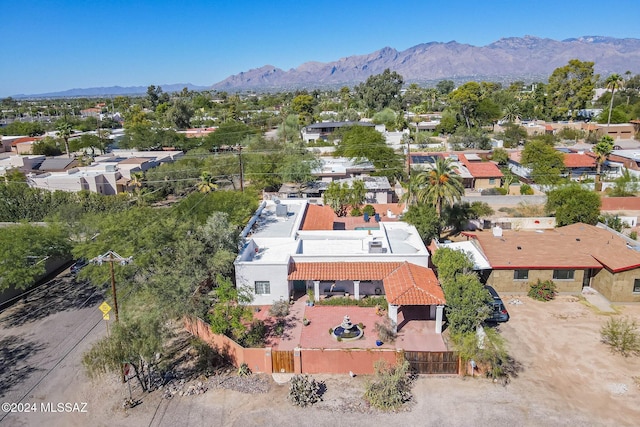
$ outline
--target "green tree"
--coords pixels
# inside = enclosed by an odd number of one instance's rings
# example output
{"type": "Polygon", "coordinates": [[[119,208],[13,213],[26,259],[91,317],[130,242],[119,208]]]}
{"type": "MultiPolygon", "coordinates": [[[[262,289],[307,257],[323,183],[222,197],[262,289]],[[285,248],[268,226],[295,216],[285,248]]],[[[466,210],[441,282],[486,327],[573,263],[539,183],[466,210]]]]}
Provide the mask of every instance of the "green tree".
{"type": "Polygon", "coordinates": [[[167,119],[175,128],[180,129],[185,129],[189,127],[191,118],[194,113],[192,106],[188,102],[181,98],[177,98],[173,103],[170,108],[166,111],[166,115],[167,119]]]}
{"type": "Polygon", "coordinates": [[[328,186],[323,195],[323,200],[324,204],[329,205],[338,217],[342,217],[346,216],[350,197],[348,184],[345,182],[341,184],[333,180],[328,186]]]}
{"type": "Polygon", "coordinates": [[[611,98],[608,115],[607,124],[607,128],[611,122],[611,115],[613,110],[613,106],[615,91],[623,85],[624,81],[620,75],[616,74],[611,74],[605,81],[606,88],[611,90],[611,98]]]}
{"type": "Polygon", "coordinates": [[[3,228],[0,234],[0,292],[9,287],[14,287],[18,289],[23,289],[34,283],[36,279],[44,274],[46,260],[51,257],[59,257],[63,258],[70,257],[71,245],[68,231],[62,227],[53,223],[42,226],[27,224],[15,225],[3,228]]]}
{"type": "Polygon", "coordinates": [[[561,181],[561,174],[564,169],[564,154],[543,141],[536,139],[526,143],[522,153],[521,164],[531,169],[531,178],[537,183],[543,185],[555,184],[561,181]]]}
{"type": "Polygon", "coordinates": [[[481,87],[479,83],[471,81],[464,84],[449,94],[449,98],[453,105],[458,109],[464,120],[468,129],[471,128],[476,117],[477,109],[482,98],[481,87]]]}
{"type": "Polygon", "coordinates": [[[462,232],[469,221],[492,215],[494,212],[492,208],[485,202],[475,202],[471,203],[463,202],[444,207],[443,213],[444,223],[453,229],[456,234],[462,232]]]}
{"type": "Polygon", "coordinates": [[[313,115],[314,109],[315,100],[311,95],[305,94],[300,94],[293,99],[291,105],[291,109],[298,114],[304,114],[313,115]]]}
{"type": "Polygon", "coordinates": [[[32,152],[34,155],[57,156],[63,153],[62,152],[57,141],[50,137],[46,137],[36,142],[35,141],[32,147],[32,152]]]}
{"type": "Polygon", "coordinates": [[[397,113],[390,108],[386,108],[378,112],[373,115],[372,120],[374,124],[384,124],[387,130],[391,130],[395,128],[396,123],[396,119],[397,113]]]}
{"type": "Polygon", "coordinates": [[[140,311],[144,313],[136,317],[128,317],[115,324],[112,328],[109,336],[103,338],[93,345],[91,349],[83,355],[83,363],[89,376],[95,378],[109,372],[120,374],[124,362],[129,364],[133,367],[134,373],[143,391],[151,391],[151,380],[154,368],[157,363],[156,354],[161,352],[163,339],[166,335],[166,330],[161,319],[154,312],[140,311]]]}
{"type": "Polygon", "coordinates": [[[217,334],[224,334],[237,339],[243,335],[248,328],[244,325],[252,321],[252,315],[251,311],[246,304],[251,301],[247,294],[235,287],[229,280],[223,279],[218,279],[218,285],[214,291],[216,300],[209,317],[212,331],[217,334]]]}
{"type": "Polygon", "coordinates": [[[436,266],[438,278],[441,283],[453,281],[457,275],[471,273],[474,267],[473,263],[469,257],[465,252],[447,248],[440,248],[432,255],[432,263],[436,266]]]}
{"type": "Polygon", "coordinates": [[[547,87],[547,105],[551,118],[558,120],[566,119],[569,117],[576,117],[579,110],[584,109],[593,97],[593,93],[598,76],[594,74],[594,62],[583,62],[576,59],[571,59],[567,65],[555,69],[549,79],[547,87]]]}
{"type": "Polygon", "coordinates": [[[216,189],[217,186],[213,177],[209,171],[203,171],[200,176],[200,178],[196,185],[197,190],[202,193],[208,193],[216,189]]]}
{"type": "Polygon", "coordinates": [[[461,199],[464,194],[464,189],[461,178],[454,172],[451,158],[445,159],[439,156],[433,165],[427,170],[419,174],[417,178],[417,184],[418,188],[416,194],[418,201],[422,203],[430,203],[435,206],[438,217],[442,218],[442,208],[445,203],[452,204],[461,199]]]}
{"type": "Polygon", "coordinates": [[[439,239],[442,224],[433,206],[426,204],[415,204],[410,206],[407,212],[403,216],[402,220],[414,226],[415,226],[422,239],[426,245],[429,245],[433,239],[439,239]]]}
{"type": "Polygon", "coordinates": [[[211,150],[225,146],[232,147],[246,142],[249,137],[254,134],[254,130],[245,124],[240,122],[229,121],[221,124],[216,131],[209,134],[205,137],[202,146],[211,150]]]}
{"type": "Polygon", "coordinates": [[[545,208],[548,214],[553,214],[556,218],[557,225],[562,226],[580,222],[594,225],[597,223],[600,212],[601,201],[599,195],[591,191],[583,188],[576,183],[558,188],[547,193],[547,202],[545,208]]]}
{"type": "Polygon", "coordinates": [[[495,148],[492,152],[491,157],[492,155],[491,159],[497,163],[498,165],[503,166],[507,164],[509,159],[509,154],[505,149],[501,148],[495,148]]]}
{"type": "Polygon", "coordinates": [[[442,95],[447,95],[451,93],[454,89],[455,87],[455,83],[451,80],[442,80],[437,83],[436,86],[437,91],[442,95]]]}
{"type": "Polygon", "coordinates": [[[441,282],[447,304],[446,309],[447,321],[452,333],[457,334],[472,333],[489,317],[491,309],[489,305],[492,299],[488,291],[481,283],[475,273],[457,274],[453,280],[441,282]]]}
{"type": "Polygon", "coordinates": [[[592,150],[596,155],[596,164],[597,168],[596,175],[596,189],[600,190],[598,187],[601,180],[601,167],[604,162],[613,150],[614,144],[614,140],[609,135],[605,135],[593,146],[592,150]]]}
{"type": "Polygon", "coordinates": [[[497,134],[496,137],[498,139],[502,139],[504,143],[504,148],[511,148],[518,147],[522,142],[526,141],[527,134],[526,130],[522,127],[516,124],[512,123],[507,123],[504,127],[503,132],[497,134]]]}
{"type": "Polygon", "coordinates": [[[65,149],[67,157],[71,158],[69,143],[69,139],[72,133],[72,128],[69,122],[65,120],[58,123],[56,127],[57,131],[57,134],[59,138],[63,139],[65,145],[65,149]]]}
{"type": "Polygon", "coordinates": [[[401,103],[401,96],[400,91],[404,82],[403,77],[395,71],[391,73],[390,69],[385,69],[383,73],[371,76],[364,82],[355,87],[355,92],[356,96],[363,104],[367,108],[372,110],[379,111],[387,107],[395,109],[400,109],[401,103]]]}
{"type": "Polygon", "coordinates": [[[340,130],[340,134],[341,140],[334,153],[335,156],[341,156],[361,160],[367,159],[373,164],[376,169],[375,175],[386,176],[391,182],[402,176],[403,172],[403,163],[400,156],[394,152],[392,148],[387,145],[383,136],[373,128],[363,126],[355,125],[345,127],[340,130]]]}

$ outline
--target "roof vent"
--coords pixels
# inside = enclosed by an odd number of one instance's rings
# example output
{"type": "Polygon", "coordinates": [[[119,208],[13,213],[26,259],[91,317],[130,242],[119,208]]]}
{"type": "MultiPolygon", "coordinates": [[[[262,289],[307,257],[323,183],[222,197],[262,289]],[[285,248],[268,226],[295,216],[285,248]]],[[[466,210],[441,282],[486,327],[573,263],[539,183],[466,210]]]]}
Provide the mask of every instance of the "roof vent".
{"type": "Polygon", "coordinates": [[[382,241],[372,241],[370,242],[369,243],[369,253],[383,253],[384,251],[382,245],[382,241]]]}
{"type": "Polygon", "coordinates": [[[517,246],[517,250],[522,250],[522,247],[521,246],[517,246]]]}
{"type": "Polygon", "coordinates": [[[502,237],[502,229],[500,226],[495,226],[492,230],[494,238],[495,237],[502,237]]]}

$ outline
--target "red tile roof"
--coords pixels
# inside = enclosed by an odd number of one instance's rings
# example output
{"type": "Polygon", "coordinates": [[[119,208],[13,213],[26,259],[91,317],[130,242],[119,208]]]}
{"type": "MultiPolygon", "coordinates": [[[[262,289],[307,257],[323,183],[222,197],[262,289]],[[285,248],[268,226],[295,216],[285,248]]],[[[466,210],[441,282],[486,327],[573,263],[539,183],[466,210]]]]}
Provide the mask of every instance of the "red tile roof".
{"type": "Polygon", "coordinates": [[[17,144],[38,141],[43,138],[37,137],[22,137],[12,141],[11,145],[15,147],[17,144]]]}
{"type": "Polygon", "coordinates": [[[329,206],[321,206],[310,204],[308,203],[301,229],[304,230],[333,230],[333,226],[335,214],[329,206]]]}
{"type": "Polygon", "coordinates": [[[564,158],[564,163],[565,167],[570,168],[592,168],[596,167],[596,159],[587,153],[582,154],[576,153],[565,153],[564,158]]]}
{"type": "Polygon", "coordinates": [[[640,197],[605,197],[601,199],[602,202],[601,211],[620,211],[627,210],[640,211],[640,197]]]}
{"type": "Polygon", "coordinates": [[[460,160],[469,171],[474,178],[502,178],[504,175],[497,166],[497,165],[492,162],[474,161],[470,161],[462,154],[458,156],[460,160]]]}
{"type": "Polygon", "coordinates": [[[321,281],[346,280],[382,280],[387,300],[393,305],[428,305],[445,304],[444,294],[433,271],[428,268],[406,262],[323,262],[293,263],[290,267],[288,280],[317,280],[321,281]]]}
{"type": "Polygon", "coordinates": [[[445,298],[443,292],[434,273],[431,269],[406,262],[404,262],[401,266],[388,275],[383,281],[386,297],[389,303],[395,305],[445,305],[445,298]]]}
{"type": "Polygon", "coordinates": [[[401,262],[315,262],[301,263],[300,262],[291,264],[288,279],[291,280],[318,280],[322,281],[333,280],[382,280],[394,270],[400,266],[401,262]]]}

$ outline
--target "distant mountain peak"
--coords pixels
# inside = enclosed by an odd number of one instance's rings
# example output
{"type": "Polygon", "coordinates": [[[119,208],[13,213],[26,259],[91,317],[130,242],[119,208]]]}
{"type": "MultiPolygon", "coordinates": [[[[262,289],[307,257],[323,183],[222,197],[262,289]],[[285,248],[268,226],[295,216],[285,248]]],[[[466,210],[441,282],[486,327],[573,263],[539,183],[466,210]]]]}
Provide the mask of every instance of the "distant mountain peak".
{"type": "Polygon", "coordinates": [[[314,61],[305,63],[286,72],[270,65],[234,75],[212,86],[213,89],[229,90],[256,89],[287,89],[355,85],[366,80],[369,76],[380,73],[388,68],[401,74],[406,82],[434,82],[444,79],[452,79],[512,81],[516,80],[539,81],[548,77],[554,69],[566,65],[571,58],[595,62],[595,71],[602,75],[629,70],[640,73],[640,39],[618,39],[601,36],[585,36],[561,41],[530,35],[520,37],[507,37],[481,47],[458,43],[454,40],[445,43],[439,42],[422,43],[402,51],[387,46],[367,54],[344,57],[332,62],[323,63],[314,61]]]}

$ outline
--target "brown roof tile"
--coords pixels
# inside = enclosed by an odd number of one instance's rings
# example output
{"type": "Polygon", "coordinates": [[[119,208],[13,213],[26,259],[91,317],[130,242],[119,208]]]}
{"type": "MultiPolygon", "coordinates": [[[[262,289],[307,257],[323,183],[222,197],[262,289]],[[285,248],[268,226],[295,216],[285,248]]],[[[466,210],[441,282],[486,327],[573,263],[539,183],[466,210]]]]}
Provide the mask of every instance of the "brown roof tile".
{"type": "Polygon", "coordinates": [[[301,229],[304,230],[333,230],[333,226],[335,214],[329,206],[321,206],[309,204],[306,210],[305,215],[301,229]]]}
{"type": "Polygon", "coordinates": [[[502,178],[504,175],[497,166],[497,165],[492,162],[486,161],[487,162],[479,161],[469,161],[462,153],[458,156],[460,160],[469,171],[474,178],[502,178]]]}
{"type": "Polygon", "coordinates": [[[394,270],[402,264],[398,262],[315,262],[301,263],[299,262],[291,264],[288,279],[291,280],[318,280],[322,281],[329,280],[382,280],[394,270]]]}
{"type": "Polygon", "coordinates": [[[640,266],[640,253],[628,247],[625,240],[604,229],[582,223],[578,223],[544,232],[524,231],[503,231],[502,237],[494,237],[491,232],[482,232],[475,235],[487,259],[494,269],[539,269],[574,268],[600,268],[604,267],[615,272],[636,268],[640,266]]]}
{"type": "Polygon", "coordinates": [[[595,158],[590,155],[586,153],[582,154],[576,153],[564,153],[564,163],[565,167],[570,168],[579,168],[596,167],[596,162],[595,158]]]}

